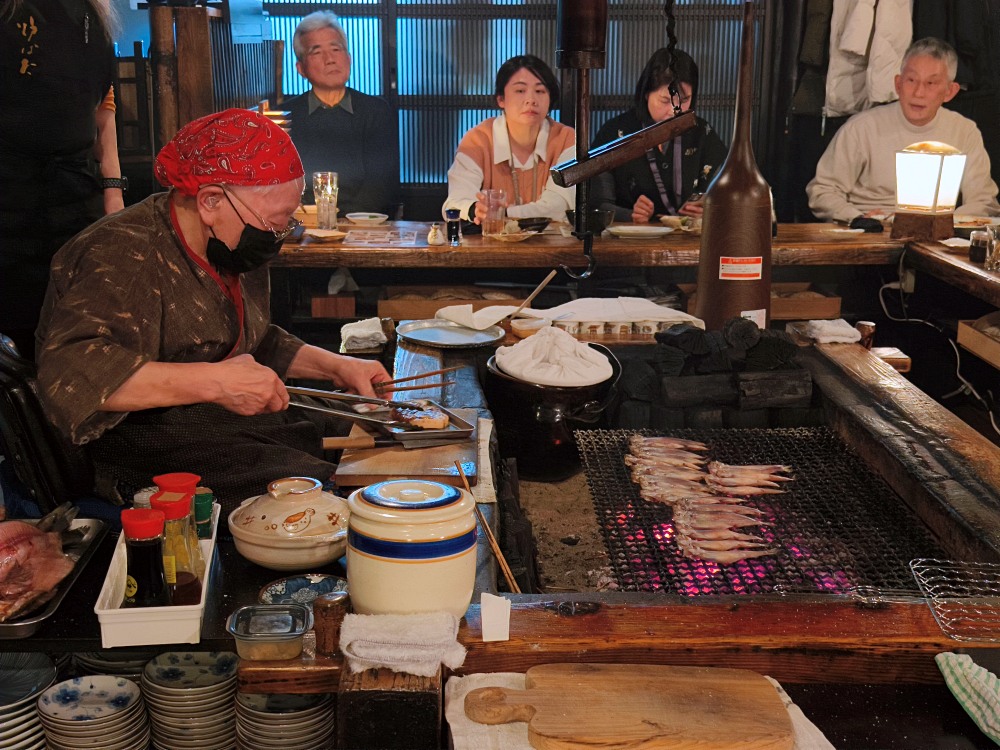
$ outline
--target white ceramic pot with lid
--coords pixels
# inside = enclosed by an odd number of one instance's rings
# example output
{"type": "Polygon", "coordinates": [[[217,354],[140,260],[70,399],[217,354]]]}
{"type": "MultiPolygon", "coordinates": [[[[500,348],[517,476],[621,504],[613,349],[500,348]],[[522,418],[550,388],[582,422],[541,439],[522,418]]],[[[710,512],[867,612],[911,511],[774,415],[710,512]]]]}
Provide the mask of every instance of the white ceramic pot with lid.
{"type": "Polygon", "coordinates": [[[447,610],[458,617],[465,615],[473,594],[476,566],[476,536],[475,501],[469,492],[433,481],[400,479],[381,482],[354,491],[348,498],[350,513],[347,552],[347,577],[353,610],[361,614],[410,614],[447,610]]]}
{"type": "Polygon", "coordinates": [[[346,543],[349,510],[345,500],[322,489],[322,485],[317,479],[302,477],[288,477],[271,482],[266,494],[247,499],[228,516],[228,523],[237,549],[244,557],[262,566],[281,571],[310,571],[334,561],[343,555],[346,543]]]}

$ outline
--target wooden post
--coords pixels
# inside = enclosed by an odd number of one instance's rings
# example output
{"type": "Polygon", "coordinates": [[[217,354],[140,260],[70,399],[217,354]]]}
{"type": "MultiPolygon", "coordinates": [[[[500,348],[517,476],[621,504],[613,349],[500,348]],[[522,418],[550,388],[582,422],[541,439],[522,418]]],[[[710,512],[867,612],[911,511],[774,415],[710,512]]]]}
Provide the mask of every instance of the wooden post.
{"type": "Polygon", "coordinates": [[[177,42],[178,118],[182,125],[200,117],[210,114],[214,111],[214,86],[212,68],[212,59],[208,9],[202,6],[175,8],[177,42]]]}
{"type": "Polygon", "coordinates": [[[174,35],[174,8],[163,5],[150,5],[150,58],[153,75],[154,131],[153,154],[172,138],[179,128],[177,80],[177,62],[174,35]]]}
{"type": "Polygon", "coordinates": [[[272,44],[274,72],[274,89],[272,93],[272,99],[275,107],[279,107],[283,102],[283,70],[285,46],[284,40],[274,40],[272,44]]]}

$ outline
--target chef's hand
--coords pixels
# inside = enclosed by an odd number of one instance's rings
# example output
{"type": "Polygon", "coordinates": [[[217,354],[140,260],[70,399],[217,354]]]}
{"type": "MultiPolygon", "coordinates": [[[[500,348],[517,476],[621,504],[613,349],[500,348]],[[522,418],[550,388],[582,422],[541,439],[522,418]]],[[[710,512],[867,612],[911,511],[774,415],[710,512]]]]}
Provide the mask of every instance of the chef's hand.
{"type": "Polygon", "coordinates": [[[646,195],[640,195],[635,204],[632,211],[632,219],[634,223],[648,223],[653,216],[654,206],[653,202],[646,195]]]}
{"type": "Polygon", "coordinates": [[[213,365],[218,393],[210,400],[233,412],[246,416],[280,411],[287,408],[289,397],[287,390],[278,375],[271,369],[256,362],[251,354],[242,354],[213,365]]]}
{"type": "Polygon", "coordinates": [[[332,381],[339,387],[349,392],[368,397],[377,396],[374,388],[374,384],[387,381],[392,379],[380,362],[376,361],[343,356],[339,356],[331,369],[330,376],[332,381]]]}

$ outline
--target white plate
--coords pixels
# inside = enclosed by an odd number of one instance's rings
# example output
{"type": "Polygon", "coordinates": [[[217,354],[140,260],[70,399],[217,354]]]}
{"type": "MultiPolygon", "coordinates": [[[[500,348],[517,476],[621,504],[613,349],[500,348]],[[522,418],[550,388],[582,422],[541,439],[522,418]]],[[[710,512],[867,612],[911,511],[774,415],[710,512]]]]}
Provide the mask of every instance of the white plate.
{"type": "Polygon", "coordinates": [[[673,232],[673,228],[664,226],[642,225],[613,225],[606,230],[614,236],[621,238],[653,238],[665,236],[673,232]]]}
{"type": "Polygon", "coordinates": [[[358,212],[346,214],[346,217],[351,223],[362,226],[376,226],[386,222],[389,217],[385,214],[380,213],[358,212]]]}
{"type": "Polygon", "coordinates": [[[211,691],[235,678],[239,660],[237,654],[230,652],[183,652],[179,651],[160,654],[148,663],[144,671],[143,678],[157,688],[164,688],[168,691],[211,691]]]}
{"type": "Polygon", "coordinates": [[[41,694],[38,700],[38,708],[42,722],[67,723],[98,721],[115,717],[122,717],[141,702],[141,693],[138,685],[124,678],[98,675],[74,678],[54,685],[41,694]]]}
{"type": "Polygon", "coordinates": [[[955,228],[972,229],[982,229],[987,226],[1000,224],[1000,217],[973,216],[955,215],[953,219],[953,224],[955,228]]]}

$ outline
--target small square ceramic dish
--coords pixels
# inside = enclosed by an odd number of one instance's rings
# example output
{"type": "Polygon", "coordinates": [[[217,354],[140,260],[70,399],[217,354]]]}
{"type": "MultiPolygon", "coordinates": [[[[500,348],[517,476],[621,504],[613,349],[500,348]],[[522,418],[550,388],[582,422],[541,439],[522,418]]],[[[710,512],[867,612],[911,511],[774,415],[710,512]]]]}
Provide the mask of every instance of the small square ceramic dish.
{"type": "Polygon", "coordinates": [[[236,639],[237,653],[241,658],[249,660],[277,660],[294,659],[301,653],[304,634],[312,627],[313,619],[311,610],[306,605],[295,603],[280,604],[257,604],[240,607],[231,614],[227,624],[227,630],[236,639]]]}

